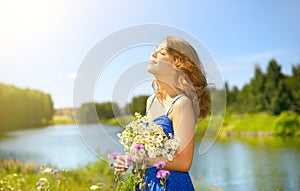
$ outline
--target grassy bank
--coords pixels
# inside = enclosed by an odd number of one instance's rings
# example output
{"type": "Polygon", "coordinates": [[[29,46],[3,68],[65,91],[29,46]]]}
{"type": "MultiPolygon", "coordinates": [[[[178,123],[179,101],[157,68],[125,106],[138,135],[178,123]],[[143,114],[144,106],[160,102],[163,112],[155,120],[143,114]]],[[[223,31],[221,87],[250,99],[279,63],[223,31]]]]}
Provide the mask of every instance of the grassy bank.
{"type": "Polygon", "coordinates": [[[279,116],[273,116],[266,113],[257,113],[255,114],[242,114],[244,115],[233,114],[226,116],[224,120],[224,123],[219,135],[222,137],[223,136],[255,136],[273,136],[274,134],[274,128],[275,122],[278,117],[279,116]]]}
{"type": "MultiPolygon", "coordinates": [[[[274,136],[281,135],[275,131],[275,127],[278,122],[283,115],[274,116],[267,113],[256,113],[254,114],[227,114],[224,119],[223,125],[219,133],[219,137],[255,137],[270,136],[274,136]]],[[[124,126],[134,119],[132,116],[122,116],[115,118],[109,119],[105,119],[101,120],[101,123],[114,126],[124,126]]],[[[200,140],[207,129],[209,121],[209,117],[197,124],[197,128],[195,134],[196,139],[200,140]]],[[[75,123],[74,120],[66,120],[56,119],[51,122],[54,124],[70,124],[75,123]]],[[[291,136],[300,136],[300,128],[299,126],[299,131],[291,136]]],[[[298,120],[300,125],[300,115],[298,115],[298,120]]],[[[285,125],[288,125],[288,121],[285,125]]],[[[212,129],[208,129],[211,130],[215,131],[212,129]]]]}
{"type": "Polygon", "coordinates": [[[73,119],[66,118],[57,116],[53,116],[50,122],[51,125],[60,124],[75,124],[75,120],[73,119]]]}
{"type": "MultiPolygon", "coordinates": [[[[282,126],[288,130],[290,130],[289,126],[291,122],[289,121],[285,121],[286,116],[291,115],[286,113],[276,116],[265,113],[257,113],[255,114],[234,114],[226,115],[224,119],[223,125],[219,132],[219,137],[251,137],[274,136],[299,136],[300,126],[296,127],[295,126],[292,128],[298,128],[294,134],[280,134],[276,128],[279,123],[286,122],[282,126]]],[[[208,121],[209,123],[209,118],[200,122],[197,126],[196,134],[196,138],[202,137],[204,133],[207,129],[208,121]]],[[[298,124],[300,121],[300,117],[298,114],[298,124]]]]}
{"type": "Polygon", "coordinates": [[[0,190],[24,190],[28,191],[45,190],[61,191],[64,190],[72,191],[79,190],[89,190],[90,187],[94,185],[98,186],[100,188],[97,190],[111,190],[113,184],[112,179],[113,174],[109,166],[106,162],[102,161],[96,162],[70,171],[61,169],[57,169],[45,166],[41,169],[41,167],[36,165],[37,164],[29,163],[25,164],[17,161],[9,160],[0,161],[0,190]]]}
{"type": "Polygon", "coordinates": [[[102,123],[113,126],[120,126],[125,127],[126,124],[128,124],[134,119],[133,116],[129,115],[127,116],[122,116],[110,119],[106,119],[100,120],[101,122],[102,123]]]}
{"type": "MultiPolygon", "coordinates": [[[[109,119],[101,119],[100,121],[101,123],[113,126],[120,126],[120,125],[124,126],[130,122],[134,118],[131,116],[122,116],[118,117],[109,119]]],[[[67,119],[55,117],[54,116],[50,122],[51,125],[66,124],[74,124],[77,122],[73,119],[67,119]]]]}
{"type": "MultiPolygon", "coordinates": [[[[223,125],[219,132],[218,137],[252,137],[275,136],[300,136],[300,125],[297,132],[293,134],[281,134],[276,131],[276,124],[283,120],[286,116],[285,115],[289,116],[290,114],[285,113],[281,115],[275,116],[267,113],[261,112],[263,113],[247,114],[227,114],[224,119],[223,125]]],[[[207,129],[209,123],[209,117],[208,117],[197,124],[195,135],[195,139],[199,140],[203,137],[204,133],[208,130],[217,131],[211,128],[207,129]]],[[[130,116],[122,116],[122,117],[106,120],[100,122],[110,125],[117,126],[121,125],[124,126],[130,122],[133,118],[130,116]]],[[[290,120],[283,124],[284,128],[289,129],[290,120]]],[[[296,115],[298,119],[298,123],[300,124],[300,115],[296,115]]]]}
{"type": "MultiPolygon", "coordinates": [[[[75,169],[71,170],[57,169],[47,166],[37,166],[36,164],[30,163],[25,164],[18,161],[10,160],[2,160],[0,163],[0,190],[19,190],[34,191],[38,190],[43,191],[71,191],[94,190],[99,190],[108,191],[113,190],[113,172],[108,163],[104,161],[100,161],[75,169]]],[[[220,189],[212,187],[214,188],[206,188],[203,190],[210,191],[220,191],[220,189]]],[[[200,183],[194,183],[197,191],[200,191],[200,183]]]]}

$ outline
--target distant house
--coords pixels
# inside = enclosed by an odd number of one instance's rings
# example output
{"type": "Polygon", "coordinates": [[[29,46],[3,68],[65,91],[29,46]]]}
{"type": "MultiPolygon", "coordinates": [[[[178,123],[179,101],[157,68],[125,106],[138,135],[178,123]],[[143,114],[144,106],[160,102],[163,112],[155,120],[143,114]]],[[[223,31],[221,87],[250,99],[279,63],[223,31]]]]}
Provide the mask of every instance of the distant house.
{"type": "Polygon", "coordinates": [[[56,109],[54,112],[53,118],[56,119],[70,120],[74,120],[74,116],[73,111],[74,113],[75,108],[59,108],[61,109],[56,109]]]}

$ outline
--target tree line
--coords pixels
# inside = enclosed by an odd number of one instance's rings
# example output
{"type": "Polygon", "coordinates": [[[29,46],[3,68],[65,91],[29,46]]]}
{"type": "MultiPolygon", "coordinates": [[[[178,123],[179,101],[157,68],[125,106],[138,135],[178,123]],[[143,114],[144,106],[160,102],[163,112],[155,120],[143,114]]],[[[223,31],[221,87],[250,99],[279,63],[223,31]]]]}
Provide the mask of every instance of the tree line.
{"type": "Polygon", "coordinates": [[[275,59],[269,60],[269,62],[265,73],[257,64],[255,68],[254,77],[250,79],[250,82],[246,84],[240,89],[234,85],[230,90],[228,83],[225,84],[227,95],[227,111],[237,113],[246,113],[267,112],[273,115],[277,115],[284,111],[300,111],[300,64],[293,66],[292,67],[291,75],[287,75],[282,73],[280,66],[275,59]]]}
{"type": "Polygon", "coordinates": [[[52,117],[54,109],[53,106],[53,102],[50,95],[37,90],[30,89],[28,88],[22,89],[12,85],[8,85],[0,83],[0,128],[1,132],[5,131],[9,131],[18,129],[31,128],[48,125],[52,117]]]}
{"type": "MultiPolygon", "coordinates": [[[[225,87],[227,103],[227,113],[248,113],[267,112],[273,115],[277,115],[284,111],[296,111],[300,112],[300,64],[292,67],[291,75],[283,74],[280,66],[275,59],[269,60],[269,62],[265,72],[256,64],[254,75],[250,80],[250,82],[246,84],[240,89],[236,86],[229,88],[229,84],[225,82],[225,87]]],[[[138,112],[145,116],[146,106],[146,101],[149,95],[142,95],[134,97],[124,108],[119,107],[117,103],[111,102],[96,103],[92,102],[83,104],[77,111],[81,122],[93,123],[98,121],[112,118],[124,115],[131,115],[138,112]],[[96,112],[96,115],[92,115],[96,112]]],[[[224,91],[213,88],[211,88],[211,91],[215,91],[214,94],[224,91]]]]}
{"type": "Polygon", "coordinates": [[[146,103],[148,96],[149,95],[141,95],[139,96],[133,97],[131,102],[126,105],[125,107],[121,108],[117,103],[113,102],[103,102],[99,103],[95,102],[90,102],[82,104],[80,108],[76,110],[77,114],[77,119],[79,123],[96,123],[102,120],[105,120],[121,116],[128,115],[132,115],[136,112],[143,114],[141,115],[145,115],[146,107],[146,103]]]}
{"type": "MultiPolygon", "coordinates": [[[[248,113],[267,112],[274,115],[277,115],[284,111],[295,111],[300,112],[300,64],[292,66],[292,70],[290,75],[283,74],[280,66],[274,58],[268,64],[265,72],[256,64],[254,75],[249,82],[239,89],[236,85],[229,89],[229,84],[225,82],[225,89],[227,93],[227,112],[232,113],[248,113]]],[[[0,130],[2,131],[36,127],[48,125],[51,121],[54,110],[53,106],[53,102],[50,95],[40,91],[26,88],[22,89],[11,85],[7,85],[0,83],[0,130]]],[[[95,102],[85,103],[76,110],[80,117],[79,121],[82,122],[92,123],[124,115],[129,115],[138,112],[145,116],[146,106],[146,102],[148,95],[135,96],[123,109],[117,103],[113,102],[93,103],[95,102]],[[92,115],[96,110],[96,116],[92,115]]]]}

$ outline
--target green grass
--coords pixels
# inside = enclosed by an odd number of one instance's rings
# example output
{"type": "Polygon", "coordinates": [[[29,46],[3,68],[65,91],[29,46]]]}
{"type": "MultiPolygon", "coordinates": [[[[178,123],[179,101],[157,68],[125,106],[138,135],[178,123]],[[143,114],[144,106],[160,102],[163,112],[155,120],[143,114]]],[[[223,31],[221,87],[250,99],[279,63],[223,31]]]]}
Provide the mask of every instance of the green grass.
{"type": "Polygon", "coordinates": [[[52,120],[51,119],[50,124],[54,125],[55,124],[75,124],[75,120],[70,120],[72,119],[68,120],[70,119],[54,119],[56,120],[52,120]]]}
{"type": "MultiPolygon", "coordinates": [[[[230,136],[239,137],[248,137],[271,136],[275,136],[274,133],[274,129],[275,123],[279,116],[270,115],[270,114],[263,112],[262,113],[250,114],[234,114],[226,115],[224,119],[224,122],[219,134],[219,137],[226,137],[230,136]]],[[[198,123],[195,135],[196,139],[201,139],[204,133],[207,129],[208,121],[209,123],[209,118],[208,118],[198,123]]],[[[300,115],[299,117],[299,122],[300,120],[300,115]]]]}
{"type": "MultiPolygon", "coordinates": [[[[12,160],[2,160],[0,163],[0,190],[6,190],[4,191],[15,190],[19,190],[34,191],[38,190],[42,191],[73,191],[92,190],[91,187],[99,188],[94,190],[113,190],[113,172],[108,163],[104,161],[99,161],[71,170],[59,169],[55,172],[56,169],[49,166],[39,166],[33,163],[23,163],[18,161],[12,160]]],[[[208,187],[203,190],[211,191],[214,190],[216,191],[221,189],[213,187],[211,188],[208,187]]],[[[195,185],[197,191],[200,191],[200,184],[196,182],[195,185]]]]}
{"type": "Polygon", "coordinates": [[[100,120],[100,122],[108,125],[115,126],[120,126],[124,127],[127,124],[131,122],[134,118],[133,116],[129,115],[125,116],[122,116],[114,118],[108,119],[107,119],[100,120]]]}
{"type": "Polygon", "coordinates": [[[259,113],[255,114],[245,114],[241,115],[233,114],[225,118],[224,125],[224,129],[229,128],[234,131],[272,131],[273,129],[274,122],[277,117],[278,116],[273,116],[266,113],[259,113]]]}
{"type": "Polygon", "coordinates": [[[99,161],[73,170],[68,171],[68,170],[59,169],[57,173],[46,172],[38,166],[36,164],[30,163],[25,164],[18,161],[10,160],[4,160],[0,162],[0,190],[27,190],[25,191],[47,190],[46,186],[50,190],[61,191],[66,190],[70,191],[75,190],[88,190],[93,185],[97,185],[102,188],[98,190],[111,190],[113,183],[112,179],[113,173],[111,169],[107,163],[103,161],[99,161]],[[38,186],[38,182],[40,182],[40,187],[38,186]]]}
{"type": "Polygon", "coordinates": [[[269,136],[273,136],[274,122],[276,120],[277,116],[273,116],[267,113],[258,113],[254,114],[244,114],[240,115],[236,114],[232,114],[225,117],[224,124],[221,130],[220,134],[221,138],[223,136],[231,136],[248,137],[269,136]]]}
{"type": "Polygon", "coordinates": [[[273,131],[274,122],[277,117],[276,116],[272,116],[266,113],[259,113],[255,114],[247,114],[240,116],[230,116],[237,119],[236,120],[234,123],[234,130],[237,131],[242,131],[246,130],[255,131],[273,131]]]}
{"type": "MultiPolygon", "coordinates": [[[[275,123],[279,116],[271,115],[265,112],[250,114],[227,114],[224,119],[223,125],[219,133],[219,137],[226,137],[230,136],[235,137],[249,137],[270,136],[274,136],[274,127],[275,123]]],[[[114,126],[120,126],[124,127],[125,125],[129,123],[133,120],[133,116],[127,115],[129,116],[122,116],[110,119],[105,119],[101,120],[101,123],[114,126]]],[[[199,122],[197,125],[195,133],[195,140],[201,140],[203,136],[207,129],[209,122],[209,116],[207,118],[199,122]]],[[[51,122],[54,124],[71,124],[75,122],[72,120],[64,120],[56,119],[51,122]]],[[[209,131],[215,131],[214,134],[216,134],[216,130],[210,128],[209,131]]],[[[299,122],[300,120],[300,114],[299,116],[299,122]]]]}
{"type": "Polygon", "coordinates": [[[54,116],[53,115],[51,122],[50,120],[50,124],[54,125],[55,124],[74,124],[75,122],[75,120],[73,119],[67,119],[62,117],[54,116]]]}
{"type": "MultiPolygon", "coordinates": [[[[225,116],[222,128],[220,130],[219,137],[226,137],[230,136],[241,137],[248,137],[269,136],[273,136],[274,123],[279,116],[274,116],[264,112],[260,113],[252,114],[231,114],[225,116]]],[[[118,126],[124,126],[130,122],[133,119],[132,116],[123,116],[121,117],[115,118],[107,120],[102,120],[101,122],[109,125],[118,126]]],[[[196,127],[195,136],[195,140],[200,140],[203,136],[207,129],[210,119],[208,116],[207,118],[199,122],[196,127]]],[[[209,131],[217,131],[213,129],[209,129],[209,131]]],[[[300,120],[300,115],[299,118],[300,120]]]]}

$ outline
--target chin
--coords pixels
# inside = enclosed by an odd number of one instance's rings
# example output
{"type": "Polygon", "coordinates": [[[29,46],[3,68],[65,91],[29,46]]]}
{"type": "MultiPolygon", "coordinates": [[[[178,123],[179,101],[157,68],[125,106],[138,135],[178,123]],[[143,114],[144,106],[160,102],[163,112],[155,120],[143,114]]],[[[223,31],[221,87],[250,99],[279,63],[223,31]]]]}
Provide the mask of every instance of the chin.
{"type": "Polygon", "coordinates": [[[152,73],[150,74],[154,74],[153,68],[150,66],[147,67],[147,72],[152,73]]]}

